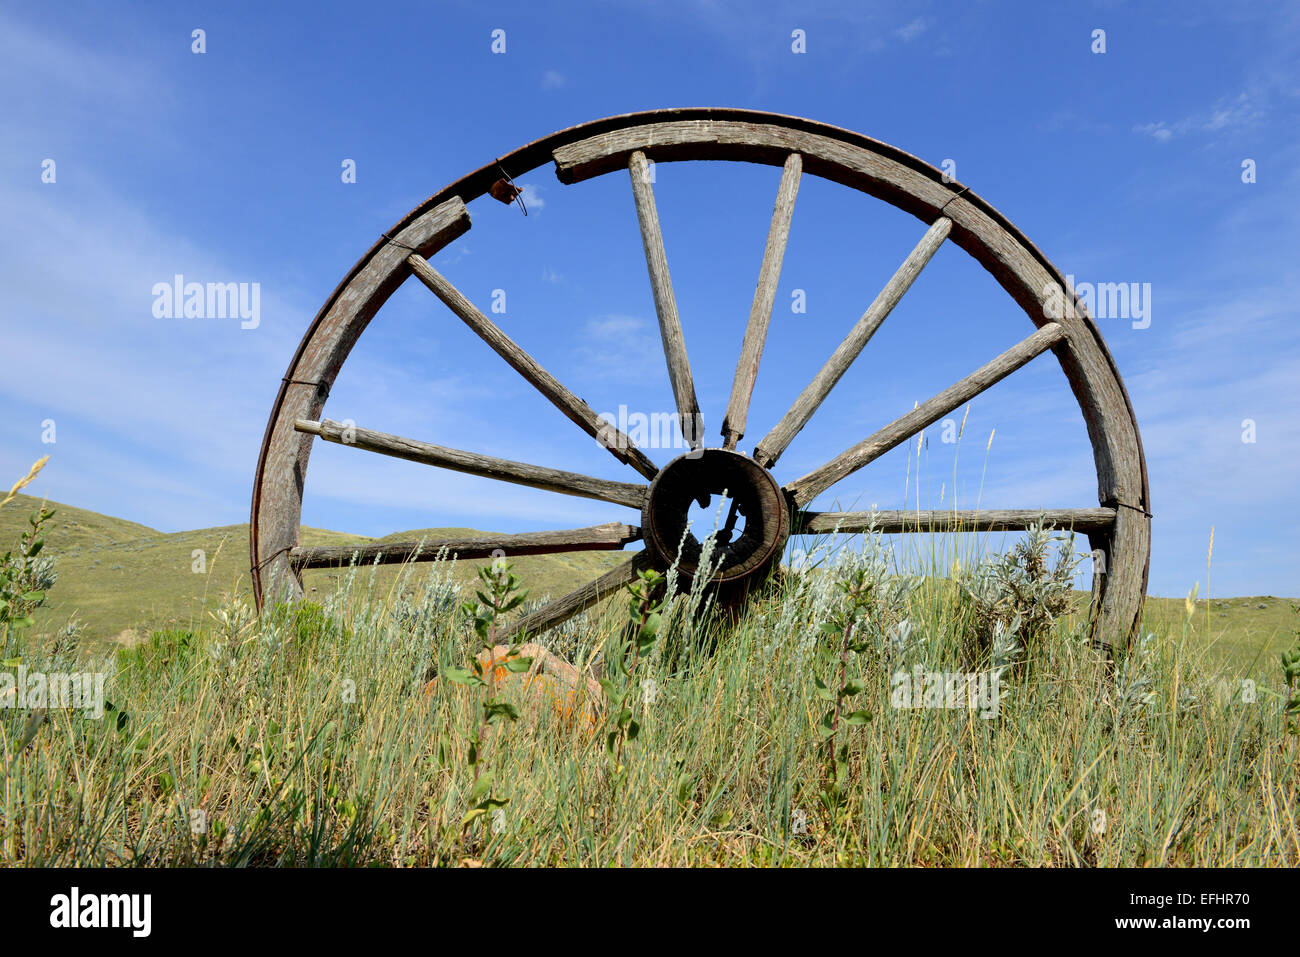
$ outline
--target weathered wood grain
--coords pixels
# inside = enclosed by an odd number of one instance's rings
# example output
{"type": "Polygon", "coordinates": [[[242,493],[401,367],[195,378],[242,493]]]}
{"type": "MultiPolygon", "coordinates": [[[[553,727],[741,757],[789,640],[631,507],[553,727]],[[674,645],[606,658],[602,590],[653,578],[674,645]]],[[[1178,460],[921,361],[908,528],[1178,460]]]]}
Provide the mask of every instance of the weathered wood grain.
{"type": "Polygon", "coordinates": [[[653,478],[658,468],[626,435],[610,423],[602,419],[584,402],[564,386],[475,306],[421,256],[413,253],[408,259],[409,266],[419,280],[428,288],[475,333],[571,420],[605,447],[619,460],[632,466],[646,478],[653,478]]]}
{"type": "Polygon", "coordinates": [[[700,447],[702,440],[702,422],[669,270],[646,157],[641,151],[631,153],[628,166],[642,241],[671,384],[676,404],[682,434],[692,448],[700,447]]]}
{"type": "Polygon", "coordinates": [[[886,534],[910,532],[974,532],[1023,530],[1041,520],[1045,525],[1087,533],[1110,529],[1116,518],[1116,509],[1098,507],[1094,508],[991,510],[909,510],[825,512],[804,512],[798,522],[796,534],[840,532],[846,534],[865,532],[871,529],[886,534]]]}
{"type": "Polygon", "coordinates": [[[311,437],[294,431],[296,418],[318,419],[333,383],[347,356],[377,311],[409,275],[406,260],[412,249],[429,256],[470,229],[469,216],[462,198],[453,195],[408,217],[405,225],[375,244],[338,287],[314,319],[290,363],[273,404],[254,477],[250,522],[251,568],[255,599],[260,605],[269,594],[277,600],[298,598],[302,592],[301,584],[288,561],[288,551],[298,543],[303,489],[312,443],[311,437]]]}
{"type": "Polygon", "coordinates": [[[784,487],[798,506],[804,506],[831,485],[864,466],[988,388],[1061,340],[1066,334],[1064,327],[1056,323],[1049,323],[963,379],[934,396],[821,467],[784,487]]]}
{"type": "Polygon", "coordinates": [[[507,558],[578,551],[618,550],[642,537],[640,527],[617,523],[606,523],[601,525],[557,531],[545,531],[496,536],[443,538],[420,541],[401,541],[339,546],[296,547],[290,551],[290,562],[297,569],[346,566],[354,562],[359,565],[378,564],[400,564],[410,561],[433,561],[442,553],[449,558],[472,559],[489,557],[501,549],[507,558]]]}
{"type": "Polygon", "coordinates": [[[331,442],[447,469],[559,493],[605,501],[638,509],[642,508],[648,486],[610,481],[589,476],[435,445],[399,436],[344,424],[327,419],[320,422],[301,420],[295,422],[295,430],[314,435],[331,442]]]}
{"type": "Polygon", "coordinates": [[[721,430],[724,438],[724,448],[733,451],[745,432],[748,411],[770,323],[802,171],[802,158],[794,152],[786,159],[775,202],[756,289],[735,373],[729,402],[721,430]]]}
{"type": "Polygon", "coordinates": [[[952,220],[941,216],[928,230],[825,364],[778,423],[760,442],[754,452],[754,459],[769,469],[807,423],[834,386],[840,379],[945,240],[952,227],[952,220]]]}
{"type": "Polygon", "coordinates": [[[534,635],[556,626],[595,604],[634,581],[640,571],[653,567],[649,556],[645,550],[635,553],[632,558],[596,579],[511,624],[502,631],[501,641],[512,641],[517,636],[534,635]]]}

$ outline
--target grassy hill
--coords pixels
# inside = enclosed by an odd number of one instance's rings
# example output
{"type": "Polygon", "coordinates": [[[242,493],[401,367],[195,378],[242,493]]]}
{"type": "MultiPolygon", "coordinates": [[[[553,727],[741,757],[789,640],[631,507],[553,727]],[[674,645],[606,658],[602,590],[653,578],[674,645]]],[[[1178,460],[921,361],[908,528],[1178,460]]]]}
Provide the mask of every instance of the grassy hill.
{"type": "MultiPolygon", "coordinates": [[[[165,534],[140,524],[53,502],[57,513],[48,525],[46,553],[56,558],[59,577],[47,603],[37,614],[38,632],[55,633],[74,617],[82,622],[84,636],[95,641],[116,640],[129,643],[155,629],[204,623],[208,612],[231,594],[252,598],[248,572],[248,526],[244,524],[165,534]],[[205,570],[198,574],[193,570],[195,550],[204,552],[205,570]]],[[[1180,634],[1186,624],[1187,652],[1206,655],[1207,665],[1223,664],[1240,673],[1275,669],[1278,654],[1293,642],[1293,630],[1300,624],[1287,599],[1269,596],[1199,599],[1189,623],[1184,599],[1150,598],[1146,606],[1146,624],[1154,630],[1180,634]]],[[[618,552],[577,553],[517,558],[515,568],[533,597],[558,596],[588,581],[624,559],[618,552]]],[[[397,532],[378,539],[321,529],[303,528],[302,540],[307,546],[492,534],[465,528],[432,528],[397,532]]],[[[0,549],[14,545],[41,500],[21,494],[0,512],[0,549]]],[[[310,596],[329,594],[343,572],[313,569],[303,579],[310,596]]],[[[387,566],[360,572],[381,595],[395,583],[401,567],[387,566]]],[[[456,563],[455,579],[470,580],[483,560],[456,563]]]]}
{"type": "Polygon", "coordinates": [[[1204,654],[1209,665],[1220,661],[1239,674],[1277,673],[1279,655],[1294,644],[1296,630],[1300,628],[1300,618],[1291,607],[1297,600],[1266,595],[1225,598],[1198,599],[1189,621],[1185,599],[1148,597],[1143,622],[1153,631],[1167,630],[1178,636],[1186,624],[1186,650],[1193,654],[1204,654]]]}
{"type": "MultiPolygon", "coordinates": [[[[84,635],[93,641],[116,640],[129,643],[155,629],[205,622],[209,611],[231,594],[252,600],[248,566],[248,524],[244,524],[165,534],[143,525],[56,503],[48,503],[56,512],[47,527],[45,553],[56,559],[59,578],[46,604],[37,612],[37,631],[55,633],[74,617],[82,622],[84,635]],[[204,553],[204,572],[194,571],[196,549],[204,553]]],[[[559,595],[577,587],[622,560],[617,553],[594,552],[520,558],[515,565],[534,596],[559,595]]],[[[300,538],[305,545],[336,545],[491,533],[468,529],[428,529],[403,531],[378,539],[320,529],[303,528],[300,538]]],[[[0,550],[14,545],[42,500],[21,494],[0,512],[0,550]]],[[[326,594],[332,589],[340,573],[328,570],[308,571],[303,579],[309,594],[326,594]]],[[[387,590],[395,580],[400,568],[386,565],[373,572],[376,590],[387,590]]],[[[457,563],[455,578],[467,581],[483,561],[457,563]]]]}

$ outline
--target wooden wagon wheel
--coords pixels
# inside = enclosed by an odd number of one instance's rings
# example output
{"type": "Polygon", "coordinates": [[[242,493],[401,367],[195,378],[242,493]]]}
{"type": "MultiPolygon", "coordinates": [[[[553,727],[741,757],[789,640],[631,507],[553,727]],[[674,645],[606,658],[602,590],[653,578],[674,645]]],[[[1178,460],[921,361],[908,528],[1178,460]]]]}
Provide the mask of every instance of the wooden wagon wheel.
{"type": "MultiPolygon", "coordinates": [[[[1082,412],[1094,452],[1099,507],[1046,510],[1048,521],[1086,533],[1094,550],[1094,640],[1108,648],[1125,646],[1137,628],[1146,590],[1150,530],[1149,489],[1138,428],[1124,385],[1097,327],[1058,271],[1021,233],[982,199],[915,157],[856,133],[799,118],[745,110],[690,109],[637,113],[603,119],[554,133],[471,173],[422,203],[377,242],[338,286],[307,331],[278,390],[257,464],[251,514],[252,577],[257,601],[301,596],[300,570],[347,563],[431,558],[443,544],[464,558],[485,557],[498,547],[513,555],[621,548],[640,539],[646,547],[620,566],[516,623],[514,631],[543,632],[628,584],[640,568],[670,563],[680,542],[690,502],[729,489],[735,510],[746,517],[744,533],[734,542],[724,542],[718,581],[742,585],[777,562],[790,531],[865,530],[869,512],[812,513],[803,510],[819,493],[940,419],[1048,349],[1056,355],[1082,412]],[[572,184],[617,170],[629,171],[678,417],[692,451],[659,468],[621,432],[605,422],[497,327],[432,266],[429,258],[471,227],[466,204],[488,193],[507,202],[515,195],[511,180],[552,161],[561,183],[572,184]],[[380,306],[412,274],[565,415],[648,482],[618,482],[466,452],[321,419],[326,397],[348,353],[380,306]],[[769,471],[945,239],[962,247],[992,275],[1038,328],[1027,338],[805,476],[780,487],[769,471]],[[745,432],[748,406],[769,324],[796,193],[805,172],[872,195],[918,217],[927,228],[916,246],[795,403],[749,456],[735,450],[745,432]],[[309,456],[315,437],[387,455],[558,492],[617,503],[641,511],[641,527],[614,523],[572,530],[455,541],[418,543],[309,548],[298,545],[302,497],[309,456]],[[722,447],[707,449],[663,247],[647,161],[730,160],[784,167],[722,431],[722,447]]],[[[1045,512],[1029,508],[1009,511],[877,513],[878,528],[888,533],[922,529],[1021,530],[1045,512]]]]}

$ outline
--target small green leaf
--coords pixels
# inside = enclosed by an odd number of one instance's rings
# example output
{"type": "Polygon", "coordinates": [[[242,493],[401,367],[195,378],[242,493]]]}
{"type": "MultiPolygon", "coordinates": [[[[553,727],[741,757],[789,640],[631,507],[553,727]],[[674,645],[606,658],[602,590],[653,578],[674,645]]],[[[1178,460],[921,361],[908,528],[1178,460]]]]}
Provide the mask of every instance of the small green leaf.
{"type": "Polygon", "coordinates": [[[693,780],[689,774],[681,773],[677,779],[675,789],[675,795],[679,804],[685,806],[689,801],[693,791],[693,780]]]}
{"type": "Polygon", "coordinates": [[[467,669],[459,668],[448,668],[441,673],[450,681],[454,683],[470,686],[485,686],[486,682],[477,674],[467,669]]]}
{"type": "Polygon", "coordinates": [[[478,802],[483,796],[489,792],[492,786],[494,775],[491,771],[482,773],[475,782],[472,789],[469,800],[471,804],[478,802]]]}
{"type": "Polygon", "coordinates": [[[494,724],[504,718],[513,721],[519,719],[519,712],[512,703],[494,697],[483,704],[488,724],[494,724]]]}

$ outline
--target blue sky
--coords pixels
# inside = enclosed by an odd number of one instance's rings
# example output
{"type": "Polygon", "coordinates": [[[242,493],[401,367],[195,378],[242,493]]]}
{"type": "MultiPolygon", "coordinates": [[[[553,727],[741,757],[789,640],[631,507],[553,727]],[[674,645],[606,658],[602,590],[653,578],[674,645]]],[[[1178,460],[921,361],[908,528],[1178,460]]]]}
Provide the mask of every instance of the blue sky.
{"type": "MultiPolygon", "coordinates": [[[[171,531],[245,521],[257,449],[280,376],[310,319],[361,253],[414,205],[464,173],[550,131],[609,114],[671,106],[736,106],[796,114],[856,130],[943,165],[1011,219],[1075,282],[1150,283],[1150,326],[1098,319],[1134,401],[1148,456],[1155,518],[1151,584],[1154,594],[1206,593],[1210,528],[1214,538],[1212,594],[1300,594],[1296,493],[1300,483],[1300,219],[1300,8],[1294,4],[794,3],[662,3],[310,5],[310,13],[267,3],[0,5],[0,348],[9,374],[0,381],[0,474],[18,477],[42,454],[53,458],[31,492],[171,531]],[[180,272],[190,281],[259,283],[261,322],[155,318],[153,287],[180,272]],[[506,53],[492,53],[492,30],[506,31],[506,53]],[[206,53],[192,53],[192,30],[205,30],[206,53]],[[792,30],[806,31],[806,53],[792,52],[792,30]],[[356,161],[356,183],[342,182],[343,160],[356,161]],[[1256,183],[1241,181],[1245,159],[1255,161],[1256,183]],[[1095,29],[1105,30],[1106,52],[1092,53],[1095,29]]],[[[673,408],[626,175],[563,187],[546,166],[525,177],[530,216],[483,198],[470,205],[474,228],[433,260],[482,309],[506,291],[500,325],[600,413],[673,408]]],[[[632,481],[417,284],[408,281],[373,322],[338,379],[326,415],[433,442],[632,481]]],[[[908,443],[835,487],[817,505],[855,507],[1058,507],[1095,505],[1095,479],[1083,422],[1058,366],[1044,356],[973,402],[961,444],[908,443]]],[[[776,469],[782,481],[802,475],[1030,333],[1029,320],[962,250],[944,246],[776,469]]],[[[743,449],[774,424],[925,230],[917,220],[869,197],[805,176],[743,449]],[[807,313],[791,312],[793,290],[805,290],[807,313]]],[[[709,441],[716,443],[780,172],[768,166],[660,164],[654,188],[709,441]]],[[[527,531],[630,518],[622,508],[445,473],[322,443],[312,456],[303,522],[370,535],[437,524],[527,531]]]]}

